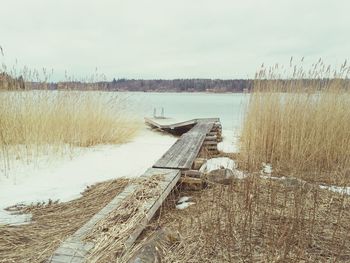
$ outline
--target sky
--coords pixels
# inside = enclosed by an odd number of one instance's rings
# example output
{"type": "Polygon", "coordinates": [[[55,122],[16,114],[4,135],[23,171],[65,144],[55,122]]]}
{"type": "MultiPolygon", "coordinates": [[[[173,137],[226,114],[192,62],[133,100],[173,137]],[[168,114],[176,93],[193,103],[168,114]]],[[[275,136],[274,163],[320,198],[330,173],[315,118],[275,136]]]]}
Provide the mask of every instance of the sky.
{"type": "Polygon", "coordinates": [[[31,69],[53,71],[50,78],[54,80],[64,80],[66,73],[78,79],[103,74],[109,80],[116,78],[172,79],[177,78],[251,78],[262,63],[269,64],[278,63],[287,64],[292,56],[297,60],[305,56],[304,63],[312,63],[321,58],[328,64],[337,65],[350,57],[350,1],[342,0],[171,0],[0,0],[0,45],[3,49],[4,56],[0,55],[0,62],[18,71],[25,66],[31,69]]]}

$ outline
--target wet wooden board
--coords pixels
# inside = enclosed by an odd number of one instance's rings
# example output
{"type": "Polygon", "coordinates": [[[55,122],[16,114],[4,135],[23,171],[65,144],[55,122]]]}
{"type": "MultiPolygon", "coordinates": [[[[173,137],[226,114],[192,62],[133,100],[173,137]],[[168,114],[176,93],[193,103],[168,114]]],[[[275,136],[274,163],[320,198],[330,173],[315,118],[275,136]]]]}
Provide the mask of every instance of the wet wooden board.
{"type": "Polygon", "coordinates": [[[178,169],[191,169],[193,162],[197,156],[202,145],[205,139],[207,133],[212,129],[214,122],[210,121],[200,121],[188,132],[182,135],[168,151],[152,166],[155,168],[178,169]]]}

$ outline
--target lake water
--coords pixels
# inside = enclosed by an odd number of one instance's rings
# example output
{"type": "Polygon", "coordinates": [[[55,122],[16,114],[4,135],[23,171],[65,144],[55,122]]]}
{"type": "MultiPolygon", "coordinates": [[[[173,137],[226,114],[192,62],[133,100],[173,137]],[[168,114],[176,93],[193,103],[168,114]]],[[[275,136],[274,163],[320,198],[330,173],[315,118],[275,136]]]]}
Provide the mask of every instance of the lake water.
{"type": "Polygon", "coordinates": [[[209,93],[147,93],[127,92],[122,96],[127,96],[129,100],[136,104],[137,112],[140,116],[145,117],[145,116],[152,117],[153,115],[154,108],[156,108],[158,117],[161,113],[161,108],[164,107],[164,116],[179,121],[188,120],[196,118],[219,117],[221,121],[224,130],[233,130],[237,131],[241,126],[244,112],[249,98],[249,94],[237,93],[227,93],[223,94],[209,93]]]}
{"type": "MultiPolygon", "coordinates": [[[[249,98],[249,94],[239,93],[178,93],[156,93],[134,92],[106,92],[95,96],[100,96],[105,97],[107,101],[114,97],[127,98],[126,103],[131,104],[131,109],[135,109],[138,116],[142,118],[145,117],[153,117],[154,108],[156,108],[158,117],[161,113],[161,108],[164,108],[164,116],[172,119],[175,121],[184,121],[196,118],[219,117],[223,126],[223,130],[238,130],[241,126],[244,112],[249,98]]],[[[24,93],[20,92],[21,96],[16,92],[12,92],[0,93],[0,96],[5,96],[9,99],[13,96],[17,104],[22,97],[24,101],[32,99],[47,99],[56,95],[58,91],[31,91],[30,93],[36,94],[36,96],[29,94],[27,99],[28,92],[24,93]],[[50,96],[46,95],[49,92],[50,96]]],[[[80,91],[79,96],[83,95],[80,91]]]]}

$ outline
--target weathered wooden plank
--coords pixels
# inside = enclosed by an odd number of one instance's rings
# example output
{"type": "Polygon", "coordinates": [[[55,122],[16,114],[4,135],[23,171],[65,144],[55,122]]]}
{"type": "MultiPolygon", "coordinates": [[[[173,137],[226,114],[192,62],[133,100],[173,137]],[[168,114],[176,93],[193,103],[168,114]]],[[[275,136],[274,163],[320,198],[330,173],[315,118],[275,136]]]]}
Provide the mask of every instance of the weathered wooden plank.
{"type": "Polygon", "coordinates": [[[205,141],[204,140],[203,145],[213,145],[214,146],[218,144],[218,142],[216,141],[205,141]]]}
{"type": "Polygon", "coordinates": [[[205,141],[217,141],[217,136],[216,135],[210,136],[207,135],[205,139],[205,141]]]}
{"type": "Polygon", "coordinates": [[[182,173],[183,176],[187,177],[191,177],[198,178],[202,177],[203,173],[198,170],[184,170],[182,173]]]}
{"type": "MultiPolygon", "coordinates": [[[[138,222],[138,226],[129,237],[125,244],[126,249],[129,249],[134,243],[138,237],[146,227],[148,223],[162,204],[163,202],[169,194],[180,178],[181,176],[181,170],[177,170],[173,169],[175,170],[167,170],[167,174],[166,176],[169,182],[165,181],[162,185],[164,190],[162,192],[159,196],[157,196],[149,201],[148,203],[144,204],[144,209],[145,207],[149,209],[143,218],[138,222]]],[[[162,169],[158,169],[154,168],[154,172],[159,172],[157,171],[162,169]]],[[[162,172],[164,173],[164,169],[162,172]]]]}
{"type": "Polygon", "coordinates": [[[190,169],[193,163],[199,152],[207,133],[210,131],[213,126],[214,122],[199,121],[190,131],[182,135],[168,151],[155,163],[154,168],[182,169],[190,169]]]}
{"type": "MultiPolygon", "coordinates": [[[[90,250],[94,248],[94,243],[84,241],[85,236],[88,235],[98,221],[108,216],[108,214],[119,207],[122,201],[128,198],[140,185],[134,184],[130,184],[108,204],[95,215],[85,224],[71,236],[63,242],[59,248],[57,248],[53,255],[49,258],[48,262],[53,263],[64,263],[68,262],[83,263],[90,250]]],[[[164,169],[150,168],[140,177],[150,177],[154,175],[162,175],[161,182],[160,181],[161,192],[159,196],[156,196],[148,202],[144,204],[143,209],[146,209],[146,215],[138,224],[138,226],[129,238],[126,245],[131,246],[146,226],[149,221],[176,184],[181,176],[181,171],[173,169],[164,169]]]]}
{"type": "Polygon", "coordinates": [[[183,156],[181,153],[184,149],[190,145],[190,137],[183,135],[174,144],[153,166],[155,168],[178,168],[178,165],[180,161],[183,156]]]}
{"type": "MultiPolygon", "coordinates": [[[[192,144],[191,139],[192,138],[185,135],[187,134],[185,134],[164,154],[164,158],[163,159],[164,164],[164,168],[169,168],[169,167],[177,169],[179,164],[184,157],[183,152],[188,146],[192,144]]],[[[159,167],[159,168],[163,168],[163,167],[159,167]]]]}
{"type": "Polygon", "coordinates": [[[128,196],[134,192],[137,186],[133,184],[129,185],[118,195],[108,204],[96,214],[86,223],[71,236],[61,244],[59,248],[55,251],[48,261],[49,263],[72,262],[80,263],[87,254],[89,250],[93,248],[94,244],[90,242],[83,242],[83,238],[89,233],[96,223],[105,217],[112,211],[118,208],[123,200],[128,196]]]}
{"type": "Polygon", "coordinates": [[[201,135],[197,135],[191,145],[188,147],[188,151],[186,152],[184,152],[184,158],[181,163],[180,161],[180,166],[184,167],[186,169],[190,169],[195,159],[198,155],[199,151],[206,135],[202,134],[201,135]]]}
{"type": "Polygon", "coordinates": [[[206,147],[206,150],[211,153],[218,152],[218,151],[217,147],[206,147]]]}

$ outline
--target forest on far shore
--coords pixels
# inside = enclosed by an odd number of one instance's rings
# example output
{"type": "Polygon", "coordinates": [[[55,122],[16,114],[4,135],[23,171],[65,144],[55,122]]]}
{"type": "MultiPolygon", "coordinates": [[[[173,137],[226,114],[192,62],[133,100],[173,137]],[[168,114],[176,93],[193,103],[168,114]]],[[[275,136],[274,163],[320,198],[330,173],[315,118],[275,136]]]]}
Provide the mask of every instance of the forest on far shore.
{"type": "Polygon", "coordinates": [[[113,79],[111,82],[105,81],[91,83],[75,81],[70,81],[54,83],[50,83],[26,82],[26,89],[43,89],[43,84],[49,89],[74,89],[81,90],[90,89],[99,90],[122,91],[160,92],[219,92],[217,93],[226,92],[238,92],[249,91],[252,85],[252,80],[240,79],[225,80],[217,79],[179,79],[169,80],[157,79],[153,80],[133,79],[113,79]]]}
{"type": "Polygon", "coordinates": [[[258,80],[250,79],[177,79],[170,80],[160,79],[147,80],[141,79],[114,79],[111,81],[90,82],[86,81],[72,81],[50,82],[25,81],[22,76],[16,78],[4,73],[0,73],[0,89],[7,90],[13,90],[22,89],[31,90],[35,89],[40,90],[44,89],[53,90],[96,90],[119,91],[159,92],[211,92],[215,93],[236,92],[249,92],[253,89],[254,82],[258,81],[260,86],[267,88],[277,82],[281,85],[286,87],[292,84],[306,89],[310,86],[315,85],[320,89],[326,86],[331,81],[337,81],[338,85],[348,90],[349,85],[349,79],[331,79],[327,78],[313,79],[262,79],[258,80]]]}

